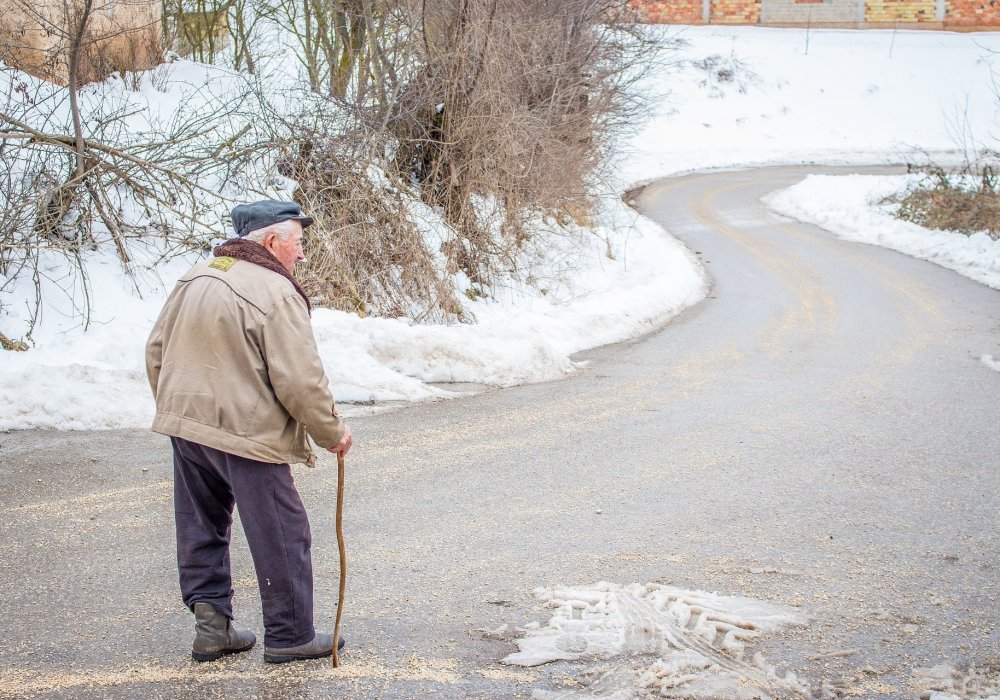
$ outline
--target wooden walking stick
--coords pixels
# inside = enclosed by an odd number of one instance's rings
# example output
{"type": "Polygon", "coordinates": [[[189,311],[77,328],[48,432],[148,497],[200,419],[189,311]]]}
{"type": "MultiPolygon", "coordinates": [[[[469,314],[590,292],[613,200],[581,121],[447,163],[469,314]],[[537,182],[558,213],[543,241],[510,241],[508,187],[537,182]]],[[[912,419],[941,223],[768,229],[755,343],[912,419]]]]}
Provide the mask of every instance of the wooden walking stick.
{"type": "Polygon", "coordinates": [[[343,454],[338,454],[338,482],[336,512],[336,532],[338,544],[340,563],[340,571],[338,603],[335,626],[333,636],[332,666],[335,668],[339,667],[339,656],[338,649],[346,586],[346,577],[347,559],[342,526],[345,473],[345,463],[343,454]]]}

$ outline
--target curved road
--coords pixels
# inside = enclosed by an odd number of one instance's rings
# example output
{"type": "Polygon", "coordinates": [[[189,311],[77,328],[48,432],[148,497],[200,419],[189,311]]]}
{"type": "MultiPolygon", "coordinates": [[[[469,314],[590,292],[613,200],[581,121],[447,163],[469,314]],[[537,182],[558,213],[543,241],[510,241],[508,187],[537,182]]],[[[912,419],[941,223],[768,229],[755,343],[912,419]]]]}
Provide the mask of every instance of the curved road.
{"type": "MultiPolygon", "coordinates": [[[[649,338],[588,353],[589,366],[571,379],[413,407],[352,420],[359,442],[349,458],[346,526],[351,563],[345,629],[351,650],[338,672],[321,662],[266,668],[261,649],[208,665],[188,662],[192,621],[178,600],[173,562],[169,451],[164,438],[139,431],[77,434],[28,432],[0,435],[0,583],[5,621],[0,648],[0,697],[529,698],[534,690],[567,688],[601,664],[559,663],[527,670],[495,663],[514,648],[509,639],[476,631],[548,620],[531,595],[540,585],[657,582],[802,606],[811,624],[763,640],[754,649],[833,697],[909,698],[912,669],[944,663],[1000,664],[1000,376],[977,359],[984,353],[1000,354],[1000,294],[948,270],[883,249],[840,241],[820,229],[775,219],[758,202],[761,195],[823,168],[775,168],[677,177],[645,189],[640,206],[699,254],[714,280],[710,298],[649,338]],[[809,659],[833,651],[847,655],[809,659]]],[[[295,474],[313,521],[318,615],[332,624],[337,581],[333,517],[336,471],[330,462],[295,474]]],[[[261,632],[253,572],[241,532],[233,547],[237,617],[261,632]]]]}

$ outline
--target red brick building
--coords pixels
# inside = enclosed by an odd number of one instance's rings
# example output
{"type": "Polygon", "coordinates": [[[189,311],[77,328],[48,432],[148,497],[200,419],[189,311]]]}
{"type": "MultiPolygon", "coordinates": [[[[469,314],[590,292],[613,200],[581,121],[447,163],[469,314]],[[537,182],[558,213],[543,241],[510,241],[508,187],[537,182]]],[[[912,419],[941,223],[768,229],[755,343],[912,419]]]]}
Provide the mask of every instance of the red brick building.
{"type": "Polygon", "coordinates": [[[630,6],[646,21],[656,23],[689,24],[751,24],[769,26],[818,26],[864,28],[896,27],[910,29],[922,28],[973,31],[1000,28],[1000,0],[630,0],[630,6]]]}

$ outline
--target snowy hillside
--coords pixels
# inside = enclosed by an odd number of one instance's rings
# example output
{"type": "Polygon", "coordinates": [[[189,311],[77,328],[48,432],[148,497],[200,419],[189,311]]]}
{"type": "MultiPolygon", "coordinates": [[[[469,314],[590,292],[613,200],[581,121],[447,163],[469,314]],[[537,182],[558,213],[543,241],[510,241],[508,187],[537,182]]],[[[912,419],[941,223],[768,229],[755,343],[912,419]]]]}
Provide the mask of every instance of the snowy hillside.
{"type": "MultiPolygon", "coordinates": [[[[645,83],[653,107],[648,120],[619,145],[617,161],[607,176],[619,193],[640,182],[689,170],[787,162],[880,163],[911,159],[916,148],[950,159],[973,140],[986,141],[994,127],[996,98],[992,91],[990,50],[1000,50],[999,34],[816,30],[703,27],[663,30],[665,35],[686,41],[670,65],[645,83]]],[[[602,204],[593,231],[539,220],[536,235],[518,263],[532,283],[502,286],[493,299],[462,299],[475,324],[415,326],[400,320],[367,318],[321,309],[313,317],[317,338],[339,402],[418,400],[450,394],[430,383],[469,382],[503,386],[560,378],[576,369],[570,357],[583,349],[644,334],[705,296],[703,274],[693,255],[670,236],[610,198],[602,204]]],[[[0,429],[44,428],[79,429],[147,426],[154,412],[143,370],[143,344],[167,292],[188,264],[180,260],[141,276],[141,298],[129,288],[112,258],[96,254],[89,264],[94,314],[86,333],[71,312],[76,300],[55,295],[39,319],[31,352],[0,352],[0,429]]],[[[140,94],[154,112],[180,103],[195,74],[211,76],[213,70],[183,61],[156,76],[158,88],[140,94]]],[[[24,319],[28,281],[2,298],[0,332],[24,319]]],[[[56,279],[66,272],[53,264],[48,275],[56,279]]]]}

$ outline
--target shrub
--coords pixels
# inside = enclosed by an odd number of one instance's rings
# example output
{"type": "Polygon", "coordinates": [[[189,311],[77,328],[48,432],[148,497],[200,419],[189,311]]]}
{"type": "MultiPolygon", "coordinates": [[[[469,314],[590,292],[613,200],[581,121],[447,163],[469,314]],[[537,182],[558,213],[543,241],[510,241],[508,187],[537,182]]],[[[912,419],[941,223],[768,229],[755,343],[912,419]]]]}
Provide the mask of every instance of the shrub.
{"type": "Polygon", "coordinates": [[[973,169],[970,165],[961,173],[949,173],[939,167],[924,168],[930,177],[901,194],[890,197],[884,201],[897,205],[896,217],[929,228],[955,231],[967,235],[983,230],[995,240],[1000,239],[1000,195],[996,171],[991,164],[980,164],[973,169]]]}
{"type": "Polygon", "coordinates": [[[298,183],[295,198],[316,221],[305,238],[305,262],[299,276],[308,292],[316,297],[319,305],[356,313],[362,316],[406,317],[418,321],[446,321],[461,317],[461,310],[443,266],[436,264],[434,251],[429,249],[412,213],[412,204],[420,203],[391,180],[353,134],[333,134],[319,125],[311,131],[303,131],[301,124],[294,132],[298,138],[288,145],[278,167],[298,183]]]}
{"type": "Polygon", "coordinates": [[[639,65],[656,57],[656,51],[616,20],[626,3],[609,0],[446,0],[425,4],[415,27],[423,40],[412,45],[420,67],[402,87],[387,124],[399,143],[394,163],[400,177],[419,183],[424,200],[440,209],[459,237],[447,246],[448,258],[475,282],[489,283],[497,268],[524,239],[526,218],[540,211],[582,221],[588,217],[594,174],[607,150],[611,132],[635,115],[628,88],[640,74],[639,65]]]}

